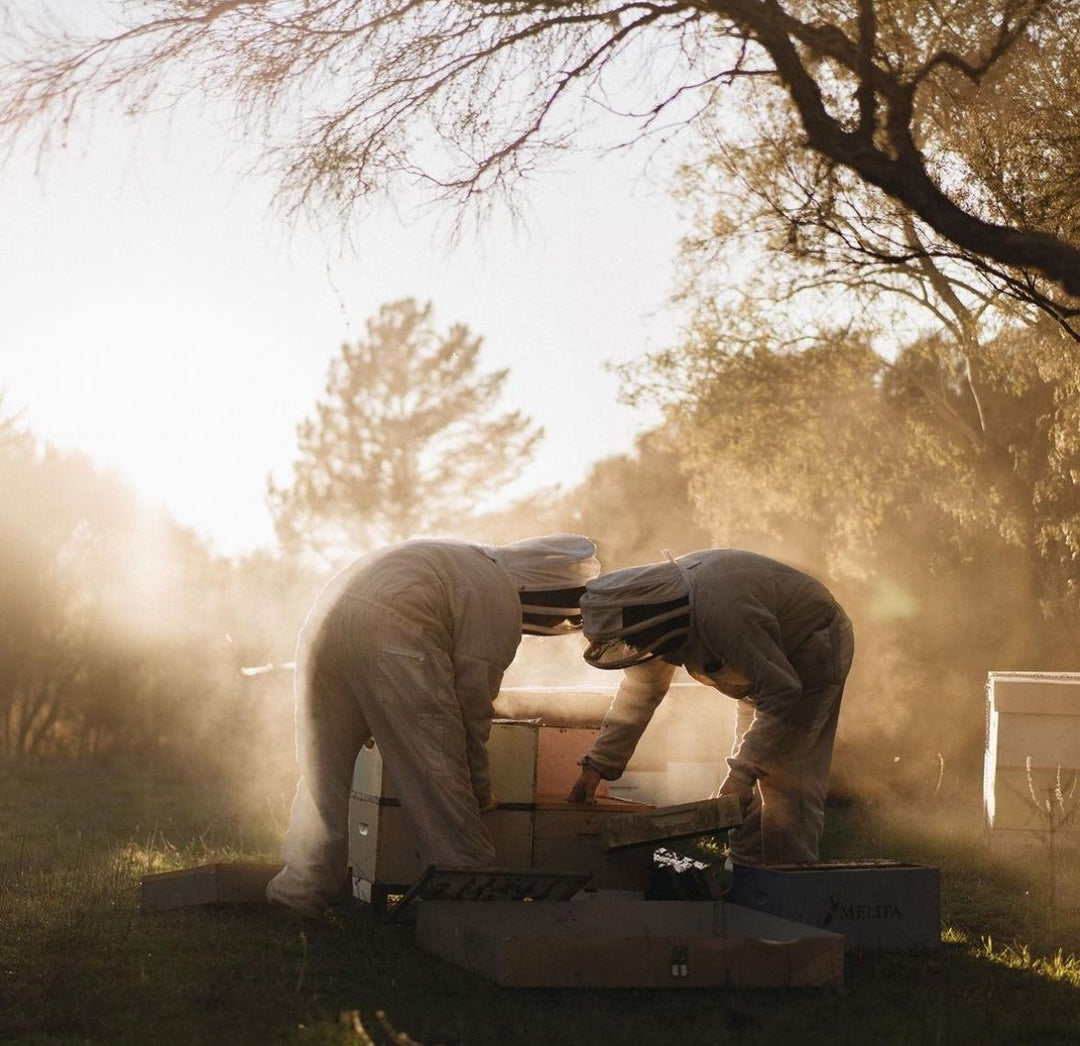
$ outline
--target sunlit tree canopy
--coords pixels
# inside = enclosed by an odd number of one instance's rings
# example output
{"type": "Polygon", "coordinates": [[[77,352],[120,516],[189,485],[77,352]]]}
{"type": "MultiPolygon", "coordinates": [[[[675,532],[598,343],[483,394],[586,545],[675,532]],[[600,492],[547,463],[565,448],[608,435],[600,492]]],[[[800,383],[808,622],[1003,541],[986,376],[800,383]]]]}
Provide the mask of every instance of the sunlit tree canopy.
{"type": "Polygon", "coordinates": [[[86,34],[66,18],[30,21],[11,0],[3,6],[8,31],[0,90],[0,127],[10,140],[25,134],[61,141],[93,102],[106,99],[136,114],[192,93],[230,106],[273,154],[288,202],[348,216],[364,198],[402,184],[426,187],[439,196],[472,201],[512,186],[601,115],[617,140],[663,139],[720,113],[733,130],[768,137],[803,167],[802,185],[813,201],[829,193],[835,169],[872,191],[866,205],[874,210],[899,206],[926,229],[919,251],[932,239],[1063,319],[1072,319],[1080,292],[1080,250],[1076,242],[1078,149],[1067,129],[1075,117],[1073,50],[1080,14],[1069,0],[957,0],[945,5],[896,0],[721,0],[658,3],[528,0],[473,4],[434,0],[144,0],[107,4],[117,27],[86,34]],[[733,84],[747,88],[755,105],[747,107],[733,84]]]}

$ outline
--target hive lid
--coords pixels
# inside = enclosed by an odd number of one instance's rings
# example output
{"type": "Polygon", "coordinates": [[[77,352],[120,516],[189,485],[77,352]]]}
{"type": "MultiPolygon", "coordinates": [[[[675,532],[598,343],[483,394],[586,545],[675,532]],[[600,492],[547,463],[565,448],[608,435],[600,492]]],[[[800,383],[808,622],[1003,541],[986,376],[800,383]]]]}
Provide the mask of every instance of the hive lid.
{"type": "Polygon", "coordinates": [[[734,795],[725,795],[699,801],[656,808],[639,812],[614,815],[606,820],[604,826],[604,840],[608,849],[647,844],[660,844],[661,842],[710,834],[737,826],[743,819],[740,800],[734,795]]]}
{"type": "Polygon", "coordinates": [[[998,712],[1037,715],[1080,715],[1080,673],[1030,672],[989,672],[988,677],[988,686],[991,708],[998,712]]]}

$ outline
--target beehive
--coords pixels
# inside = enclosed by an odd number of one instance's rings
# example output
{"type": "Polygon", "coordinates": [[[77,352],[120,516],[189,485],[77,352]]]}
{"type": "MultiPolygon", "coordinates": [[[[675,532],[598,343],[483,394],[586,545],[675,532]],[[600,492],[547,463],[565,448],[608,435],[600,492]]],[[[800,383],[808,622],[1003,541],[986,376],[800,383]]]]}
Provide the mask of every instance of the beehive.
{"type": "MultiPolygon", "coordinates": [[[[538,720],[498,720],[493,723],[488,745],[493,793],[500,806],[484,817],[501,867],[592,872],[595,881],[606,889],[643,883],[652,865],[648,853],[609,857],[600,833],[604,816],[630,809],[649,810],[649,805],[608,799],[600,788],[596,804],[569,803],[564,799],[578,772],[577,759],[589,748],[597,728],[541,725],[538,720]]],[[[398,789],[376,746],[363,749],[355,763],[349,817],[349,854],[355,897],[379,905],[390,895],[401,893],[424,872],[405,810],[401,807],[398,789]]]]}
{"type": "Polygon", "coordinates": [[[1034,833],[1062,832],[1080,840],[1080,673],[1012,672],[990,672],[987,687],[986,747],[984,758],[983,801],[986,827],[995,841],[1031,841],[1034,833]]]}

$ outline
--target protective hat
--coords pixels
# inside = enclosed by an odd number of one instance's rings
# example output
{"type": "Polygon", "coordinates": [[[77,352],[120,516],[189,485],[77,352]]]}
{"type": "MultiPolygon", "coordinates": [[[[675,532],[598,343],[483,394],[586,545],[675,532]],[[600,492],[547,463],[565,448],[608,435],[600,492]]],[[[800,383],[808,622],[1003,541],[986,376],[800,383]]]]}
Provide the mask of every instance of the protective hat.
{"type": "Polygon", "coordinates": [[[518,589],[522,607],[522,630],[525,635],[546,636],[562,635],[580,631],[582,622],[579,602],[586,582],[598,576],[600,567],[595,545],[589,538],[573,534],[554,534],[517,541],[506,545],[490,547],[485,551],[509,573],[518,589]]]}
{"type": "Polygon", "coordinates": [[[484,550],[509,573],[519,591],[550,591],[581,587],[600,574],[600,566],[594,542],[586,537],[574,534],[558,533],[549,535],[524,539],[508,544],[488,547],[484,550]]]}
{"type": "Polygon", "coordinates": [[[672,561],[612,571],[588,583],[581,601],[584,633],[591,643],[583,655],[587,662],[597,668],[616,669],[642,663],[671,650],[672,645],[686,638],[690,633],[689,586],[679,566],[672,561]]]}

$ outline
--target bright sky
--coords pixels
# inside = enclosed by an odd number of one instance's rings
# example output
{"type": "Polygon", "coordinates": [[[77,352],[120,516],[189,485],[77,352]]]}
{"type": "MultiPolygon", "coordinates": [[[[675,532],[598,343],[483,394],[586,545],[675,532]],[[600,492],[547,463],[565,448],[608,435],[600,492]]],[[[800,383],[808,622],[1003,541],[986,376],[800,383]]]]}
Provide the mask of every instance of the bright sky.
{"type": "Polygon", "coordinates": [[[355,340],[381,303],[408,296],[433,303],[439,328],[460,320],[484,338],[483,369],[511,367],[503,406],[524,409],[547,429],[543,447],[515,492],[580,481],[593,461],[631,448],[634,436],[654,420],[615,403],[618,383],[603,363],[631,358],[670,339],[673,322],[664,311],[679,226],[665,185],[642,175],[643,157],[578,157],[537,178],[524,200],[528,227],[516,230],[504,219],[453,247],[435,224],[383,211],[357,229],[353,253],[310,229],[290,230],[270,206],[268,185],[239,175],[226,144],[210,125],[186,115],[133,126],[108,117],[98,120],[88,142],[48,155],[40,175],[25,156],[0,170],[0,382],[6,412],[21,409],[35,434],[60,446],[81,449],[212,542],[217,552],[230,555],[272,543],[272,527],[265,504],[266,474],[287,481],[296,449],[295,428],[322,392],[328,363],[343,341],[355,340]]]}

